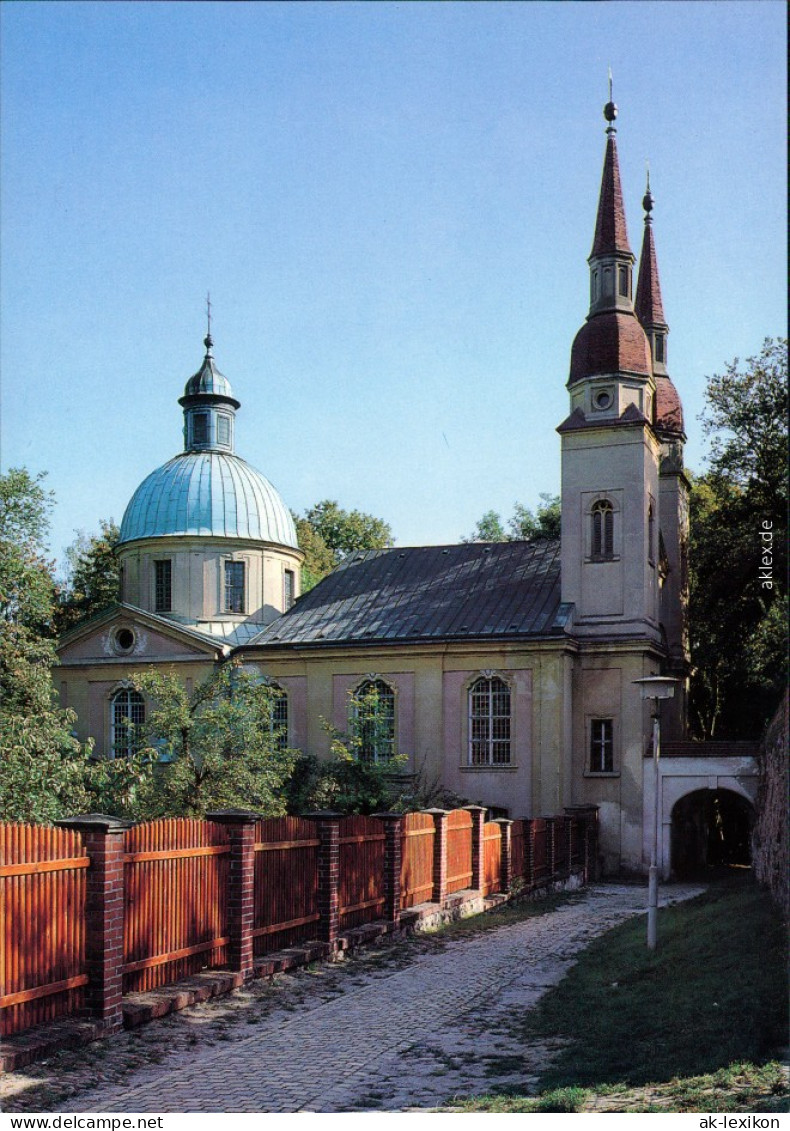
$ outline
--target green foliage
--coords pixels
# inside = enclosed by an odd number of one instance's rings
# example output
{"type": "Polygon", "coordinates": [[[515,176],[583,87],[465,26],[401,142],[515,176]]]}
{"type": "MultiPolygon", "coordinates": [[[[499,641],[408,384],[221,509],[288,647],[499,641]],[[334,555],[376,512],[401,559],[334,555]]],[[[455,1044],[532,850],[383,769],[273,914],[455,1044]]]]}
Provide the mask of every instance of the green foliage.
{"type": "Polygon", "coordinates": [[[692,670],[690,705],[692,726],[699,737],[751,737],[760,733],[774,708],[786,680],[787,570],[787,490],[784,472],[786,459],[787,362],[786,342],[766,340],[760,357],[750,358],[744,371],[735,360],[722,375],[709,378],[703,422],[706,432],[712,435],[711,471],[693,481],[690,502],[689,574],[690,586],[689,617],[692,670]],[[770,550],[770,574],[765,582],[766,549],[770,550]]]}
{"type": "Polygon", "coordinates": [[[726,365],[725,374],[708,377],[706,393],[706,407],[702,420],[705,433],[712,436],[710,465],[713,472],[749,493],[752,505],[767,512],[766,517],[782,518],[786,513],[788,497],[787,484],[787,428],[788,406],[787,340],[765,338],[760,355],[748,358],[743,368],[738,358],[726,365]]]}
{"type": "Polygon", "coordinates": [[[294,516],[299,546],[305,553],[306,557],[302,570],[302,589],[304,593],[325,576],[351,552],[388,547],[393,544],[392,530],[387,523],[371,515],[355,510],[349,511],[343,510],[335,500],[323,500],[307,510],[303,516],[294,516]]]}
{"type": "Polygon", "coordinates": [[[133,816],[148,818],[172,815],[202,816],[210,809],[235,807],[255,810],[268,817],[284,814],[284,786],[294,766],[295,752],[280,748],[279,737],[272,726],[272,709],[277,692],[236,663],[224,664],[189,692],[175,673],[152,670],[132,677],[133,686],[155,705],[146,726],[148,743],[139,755],[150,760],[149,772],[142,774],[128,801],[120,799],[133,816]]]}
{"type": "Polygon", "coordinates": [[[57,706],[50,673],[56,659],[51,630],[56,592],[50,565],[44,556],[53,496],[42,486],[44,474],[32,478],[25,469],[12,469],[0,478],[0,816],[3,820],[46,821],[88,809],[91,766],[88,757],[90,747],[83,748],[73,735],[76,715],[57,706]]]}
{"type": "Polygon", "coordinates": [[[301,588],[303,593],[308,591],[312,588],[335,567],[336,562],[334,553],[327,545],[321,535],[307,520],[294,514],[294,519],[299,547],[305,554],[301,572],[301,588]]]}
{"type": "Polygon", "coordinates": [[[68,567],[65,587],[60,596],[56,619],[57,630],[60,635],[82,620],[117,602],[120,598],[120,570],[114,551],[121,532],[114,520],[101,520],[99,534],[88,535],[83,531],[78,531],[76,539],[65,551],[68,567]]]}
{"type": "Polygon", "coordinates": [[[55,591],[51,563],[45,559],[45,542],[49,528],[49,517],[53,503],[53,493],[43,488],[44,472],[32,478],[26,469],[13,468],[0,477],[0,621],[27,628],[35,632],[50,635],[55,591]]]}
{"type": "Polygon", "coordinates": [[[508,521],[506,530],[498,513],[492,510],[487,511],[478,521],[472,534],[467,537],[462,537],[461,542],[500,542],[518,540],[556,539],[560,538],[561,518],[560,498],[546,493],[540,493],[541,502],[535,513],[519,502],[514,503],[513,515],[508,521]]]}
{"type": "Polygon", "coordinates": [[[288,810],[297,813],[315,809],[332,809],[344,813],[370,813],[386,809],[403,808],[412,777],[402,773],[408,759],[394,752],[392,715],[382,706],[378,692],[374,687],[361,692],[349,692],[348,701],[349,730],[344,733],[323,718],[321,724],[330,737],[329,758],[319,759],[311,755],[303,755],[298,759],[292,780],[288,784],[288,810]]]}

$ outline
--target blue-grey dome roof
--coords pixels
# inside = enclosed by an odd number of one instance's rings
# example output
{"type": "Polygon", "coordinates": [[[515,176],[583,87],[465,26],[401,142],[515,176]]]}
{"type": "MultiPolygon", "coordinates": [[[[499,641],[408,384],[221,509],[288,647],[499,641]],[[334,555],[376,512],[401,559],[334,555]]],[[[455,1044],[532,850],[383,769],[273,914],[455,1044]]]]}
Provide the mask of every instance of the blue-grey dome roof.
{"type": "Polygon", "coordinates": [[[239,403],[234,396],[229,381],[217,368],[210,350],[211,338],[206,338],[207,351],[200,369],[186,383],[182,402],[196,396],[210,395],[225,398],[234,403],[235,407],[239,407],[239,403]]]}
{"type": "Polygon", "coordinates": [[[214,451],[190,451],[178,455],[150,474],[136,490],[126,509],[121,524],[120,543],[144,538],[194,535],[258,540],[296,548],[298,544],[293,519],[278,492],[264,476],[236,455],[214,451]]]}

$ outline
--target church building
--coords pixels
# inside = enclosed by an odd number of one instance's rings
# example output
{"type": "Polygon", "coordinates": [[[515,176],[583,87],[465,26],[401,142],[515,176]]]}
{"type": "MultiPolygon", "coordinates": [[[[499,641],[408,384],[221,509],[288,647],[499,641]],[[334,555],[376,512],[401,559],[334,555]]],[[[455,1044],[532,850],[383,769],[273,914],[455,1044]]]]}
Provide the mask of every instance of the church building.
{"type": "Polygon", "coordinates": [[[381,724],[362,752],[371,759],[407,754],[409,771],[490,808],[499,816],[541,816],[575,805],[597,805],[606,871],[645,871],[646,756],[651,732],[650,711],[632,681],[663,673],[679,679],[677,696],[662,707],[662,734],[671,741],[685,739],[688,484],[683,471],[684,428],[681,401],[667,369],[667,325],[662,305],[649,184],[644,200],[644,233],[636,283],[619,174],[614,103],[606,104],[606,151],[591,254],[589,312],[571,347],[568,415],[558,426],[562,460],[561,539],[384,549],[350,554],[334,572],[300,598],[301,555],[289,510],[273,486],[233,450],[237,400],[215,363],[209,334],[204,361],[179,400],[184,412],[184,450],[144,479],[125,511],[117,551],[122,573],[121,603],[79,625],[61,640],[58,677],[62,703],[77,710],[80,738],[93,737],[97,751],[111,757],[129,753],[130,723],[143,723],[148,705],[127,681],[133,667],[157,665],[177,670],[188,685],[233,656],[281,688],[277,712],[291,746],[320,755],[329,749],[323,718],[347,731],[350,696],[375,689],[381,724]]]}

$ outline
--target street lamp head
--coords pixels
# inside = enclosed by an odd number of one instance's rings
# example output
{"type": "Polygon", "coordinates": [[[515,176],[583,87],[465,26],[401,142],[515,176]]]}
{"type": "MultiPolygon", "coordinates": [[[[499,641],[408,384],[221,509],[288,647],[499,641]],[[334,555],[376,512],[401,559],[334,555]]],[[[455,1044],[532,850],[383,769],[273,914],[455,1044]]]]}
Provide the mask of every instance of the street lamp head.
{"type": "Polygon", "coordinates": [[[648,676],[631,682],[639,687],[642,699],[666,699],[674,697],[675,687],[680,681],[675,678],[663,676],[648,676]]]}

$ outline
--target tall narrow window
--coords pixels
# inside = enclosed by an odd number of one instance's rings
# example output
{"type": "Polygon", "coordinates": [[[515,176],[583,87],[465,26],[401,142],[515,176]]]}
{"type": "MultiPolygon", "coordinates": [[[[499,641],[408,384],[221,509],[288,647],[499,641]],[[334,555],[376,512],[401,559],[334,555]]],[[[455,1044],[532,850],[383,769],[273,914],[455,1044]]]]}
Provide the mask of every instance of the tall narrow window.
{"type": "Polygon", "coordinates": [[[663,334],[655,334],[655,361],[662,364],[665,362],[665,339],[663,334]]]}
{"type": "Polygon", "coordinates": [[[468,700],[469,714],[469,741],[468,760],[470,765],[505,765],[511,763],[511,707],[510,688],[500,677],[483,677],[477,679],[470,688],[468,700]]]}
{"type": "Polygon", "coordinates": [[[590,772],[597,773],[611,773],[614,769],[613,746],[613,720],[609,718],[591,720],[590,745],[590,772]]]}
{"type": "Polygon", "coordinates": [[[192,416],[192,440],[193,444],[204,444],[208,442],[208,413],[194,413],[192,416]]]}
{"type": "Polygon", "coordinates": [[[651,502],[648,509],[648,560],[650,564],[654,564],[655,560],[655,519],[653,502],[651,502]]]}
{"type": "Polygon", "coordinates": [[[618,270],[619,286],[619,295],[627,298],[629,294],[629,269],[625,266],[620,266],[618,270]]]}
{"type": "Polygon", "coordinates": [[[172,600],[172,563],[170,559],[166,560],[155,561],[155,612],[171,612],[172,600]]]}
{"type": "Polygon", "coordinates": [[[352,731],[357,740],[360,760],[366,762],[380,762],[389,760],[395,754],[395,696],[393,688],[381,679],[369,679],[360,684],[352,696],[352,712],[351,723],[352,731]]]}
{"type": "Polygon", "coordinates": [[[139,750],[141,743],[141,729],[145,721],[145,705],[142,696],[136,691],[129,689],[121,689],[114,694],[111,701],[110,736],[111,756],[115,758],[129,757],[139,750]]]}
{"type": "Polygon", "coordinates": [[[285,569],[283,576],[283,608],[285,612],[292,607],[295,599],[295,575],[294,571],[285,569]]]}
{"type": "Polygon", "coordinates": [[[605,267],[603,270],[603,292],[604,296],[610,296],[614,294],[613,283],[613,273],[611,267],[605,267]]]}
{"type": "Polygon", "coordinates": [[[226,560],[224,564],[225,580],[225,591],[224,612],[229,613],[243,613],[245,609],[245,563],[226,560]]]}
{"type": "Polygon", "coordinates": [[[276,748],[281,751],[288,746],[288,697],[284,690],[277,684],[271,684],[271,689],[274,694],[270,722],[271,731],[275,741],[276,748]]]}
{"type": "Polygon", "coordinates": [[[593,270],[591,274],[591,300],[594,304],[598,298],[598,270],[593,270]]]}
{"type": "Polygon", "coordinates": [[[230,446],[230,436],[231,424],[229,415],[220,413],[217,417],[217,443],[224,446],[230,446]]]}
{"type": "Polygon", "coordinates": [[[591,554],[593,558],[604,559],[611,559],[614,554],[613,521],[613,509],[609,501],[601,500],[593,505],[591,513],[591,554]]]}

